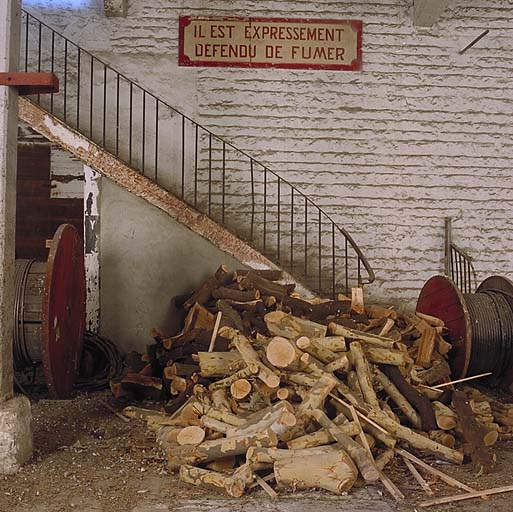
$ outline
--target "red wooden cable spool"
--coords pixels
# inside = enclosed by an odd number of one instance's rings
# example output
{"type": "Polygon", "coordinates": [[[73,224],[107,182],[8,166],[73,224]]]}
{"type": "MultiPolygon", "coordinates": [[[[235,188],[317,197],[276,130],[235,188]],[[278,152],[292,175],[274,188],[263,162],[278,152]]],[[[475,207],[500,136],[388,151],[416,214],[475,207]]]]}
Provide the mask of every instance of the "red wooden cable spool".
{"type": "Polygon", "coordinates": [[[57,230],[52,241],[46,265],[30,260],[16,260],[16,285],[14,347],[15,367],[19,369],[42,361],[49,391],[54,397],[63,398],[69,396],[73,389],[80,363],[85,325],[85,272],[82,240],[77,231],[71,224],[63,224],[57,230]]]}
{"type": "Polygon", "coordinates": [[[452,348],[448,355],[453,377],[457,379],[492,371],[492,376],[486,379],[487,384],[508,387],[513,381],[513,284],[509,279],[498,276],[489,277],[480,285],[475,293],[461,293],[454,282],[446,276],[434,276],[426,282],[420,293],[417,304],[416,311],[437,317],[444,321],[452,348]]]}

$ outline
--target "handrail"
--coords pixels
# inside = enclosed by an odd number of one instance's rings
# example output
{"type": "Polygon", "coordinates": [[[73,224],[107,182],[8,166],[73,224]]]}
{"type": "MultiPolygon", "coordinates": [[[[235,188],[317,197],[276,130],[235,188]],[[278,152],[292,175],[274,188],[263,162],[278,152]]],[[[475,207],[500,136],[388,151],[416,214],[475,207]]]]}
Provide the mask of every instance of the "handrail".
{"type": "Polygon", "coordinates": [[[221,224],[247,242],[315,292],[323,295],[349,292],[351,287],[371,283],[374,279],[373,270],[353,238],[326,213],[299,189],[263,164],[181,112],[171,105],[61,34],[26,11],[22,10],[21,62],[25,71],[51,71],[59,76],[61,91],[50,96],[34,96],[32,100],[136,170],[221,224]]]}
{"type": "Polygon", "coordinates": [[[445,275],[451,278],[455,283],[462,293],[472,293],[476,290],[477,280],[476,272],[473,263],[473,258],[466,252],[454,244],[452,240],[452,218],[445,218],[445,248],[444,267],[445,275]]]}

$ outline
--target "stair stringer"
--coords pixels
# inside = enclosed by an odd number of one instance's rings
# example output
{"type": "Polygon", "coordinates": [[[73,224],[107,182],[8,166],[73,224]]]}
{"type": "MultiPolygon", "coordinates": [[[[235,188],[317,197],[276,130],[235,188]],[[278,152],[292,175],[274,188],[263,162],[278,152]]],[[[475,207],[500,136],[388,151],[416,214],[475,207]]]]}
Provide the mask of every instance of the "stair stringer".
{"type": "MultiPolygon", "coordinates": [[[[201,213],[148,178],[136,171],[77,131],[26,98],[19,97],[19,117],[38,133],[72,154],[81,161],[118,185],[163,211],[174,219],[182,224],[246,266],[253,269],[280,269],[277,265],[258,251],[210,218],[201,213]]],[[[289,274],[283,271],[284,280],[296,283],[298,292],[310,296],[314,295],[289,274]]]]}

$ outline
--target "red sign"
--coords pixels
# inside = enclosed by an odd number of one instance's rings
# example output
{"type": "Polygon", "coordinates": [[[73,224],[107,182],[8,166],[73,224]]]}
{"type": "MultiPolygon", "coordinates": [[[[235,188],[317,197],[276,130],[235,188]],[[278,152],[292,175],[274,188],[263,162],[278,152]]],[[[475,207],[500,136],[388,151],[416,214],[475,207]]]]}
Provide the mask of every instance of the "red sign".
{"type": "Polygon", "coordinates": [[[179,66],[190,66],[270,67],[291,69],[360,70],[362,62],[362,22],[357,20],[334,20],[259,18],[234,18],[194,17],[184,16],[179,18],[179,66]]]}

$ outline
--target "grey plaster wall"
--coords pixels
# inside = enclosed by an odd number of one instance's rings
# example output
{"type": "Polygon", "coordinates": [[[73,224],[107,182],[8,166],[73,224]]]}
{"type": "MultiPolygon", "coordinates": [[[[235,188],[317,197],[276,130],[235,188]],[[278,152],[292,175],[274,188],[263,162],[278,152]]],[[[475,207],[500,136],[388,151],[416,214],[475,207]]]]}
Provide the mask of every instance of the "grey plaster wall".
{"type": "Polygon", "coordinates": [[[104,178],[101,184],[100,202],[101,220],[101,248],[100,259],[101,305],[100,333],[109,338],[125,351],[134,350],[143,350],[151,340],[148,333],[153,326],[168,332],[174,328],[171,321],[172,313],[171,298],[195,288],[224,262],[233,270],[242,266],[204,239],[196,235],[161,211],[104,178]]]}

